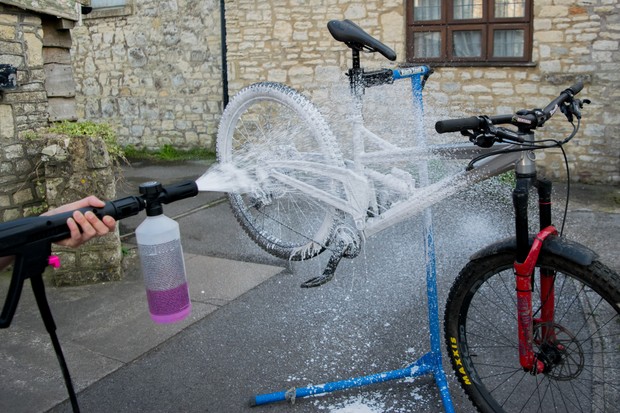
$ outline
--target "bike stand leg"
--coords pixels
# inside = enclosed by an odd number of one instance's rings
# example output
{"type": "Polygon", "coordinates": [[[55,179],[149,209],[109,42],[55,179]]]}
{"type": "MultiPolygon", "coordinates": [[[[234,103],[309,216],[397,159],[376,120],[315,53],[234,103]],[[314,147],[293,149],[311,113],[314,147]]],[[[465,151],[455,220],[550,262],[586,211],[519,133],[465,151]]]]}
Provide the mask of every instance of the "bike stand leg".
{"type": "Polygon", "coordinates": [[[425,218],[425,231],[426,275],[428,303],[428,317],[430,332],[431,351],[403,369],[395,370],[328,383],[300,388],[293,388],[283,391],[255,396],[251,401],[251,405],[255,406],[284,401],[294,402],[296,399],[316,395],[399,379],[417,377],[428,374],[433,374],[443,402],[444,410],[448,413],[453,413],[454,409],[442,363],[440,333],[436,279],[435,253],[430,210],[427,210],[425,218]]]}

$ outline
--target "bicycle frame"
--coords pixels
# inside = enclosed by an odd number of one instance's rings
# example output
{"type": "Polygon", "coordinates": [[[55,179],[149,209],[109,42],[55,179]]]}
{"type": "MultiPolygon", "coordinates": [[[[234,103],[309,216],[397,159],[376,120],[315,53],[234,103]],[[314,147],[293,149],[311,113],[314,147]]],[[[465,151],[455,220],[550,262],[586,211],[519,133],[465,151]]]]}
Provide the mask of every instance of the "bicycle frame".
{"type": "MultiPolygon", "coordinates": [[[[314,162],[310,159],[302,161],[269,161],[265,165],[269,171],[268,175],[281,183],[342,211],[352,217],[356,227],[364,237],[369,237],[417,214],[429,207],[477,182],[484,180],[514,168],[524,155],[518,152],[501,154],[487,158],[480,162],[471,170],[461,172],[429,185],[416,188],[404,180],[390,177],[371,168],[370,164],[385,164],[397,161],[407,161],[437,159],[470,159],[487,151],[470,143],[437,145],[402,148],[381,138],[365,127],[362,115],[361,92],[352,86],[353,93],[356,98],[356,113],[352,118],[353,140],[353,159],[345,162],[345,167],[337,167],[314,162]],[[374,207],[376,198],[373,181],[378,182],[408,197],[385,211],[372,217],[367,216],[369,208],[374,207]],[[282,171],[298,170],[340,182],[343,189],[342,193],[329,193],[306,182],[298,180],[282,171]],[[366,152],[367,142],[371,142],[381,149],[366,152]]],[[[392,70],[392,78],[388,83],[402,79],[411,79],[414,96],[422,91],[422,78],[430,75],[430,69],[426,65],[417,67],[392,70]]]]}

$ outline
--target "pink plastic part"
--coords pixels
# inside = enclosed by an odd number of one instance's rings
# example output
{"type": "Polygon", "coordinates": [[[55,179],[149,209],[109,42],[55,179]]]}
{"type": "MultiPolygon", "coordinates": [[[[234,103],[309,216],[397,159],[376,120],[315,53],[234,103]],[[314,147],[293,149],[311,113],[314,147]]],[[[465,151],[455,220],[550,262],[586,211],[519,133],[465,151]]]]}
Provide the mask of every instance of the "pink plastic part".
{"type": "Polygon", "coordinates": [[[52,266],[54,268],[59,268],[61,265],[60,260],[58,256],[53,255],[48,258],[48,265],[52,266]]]}

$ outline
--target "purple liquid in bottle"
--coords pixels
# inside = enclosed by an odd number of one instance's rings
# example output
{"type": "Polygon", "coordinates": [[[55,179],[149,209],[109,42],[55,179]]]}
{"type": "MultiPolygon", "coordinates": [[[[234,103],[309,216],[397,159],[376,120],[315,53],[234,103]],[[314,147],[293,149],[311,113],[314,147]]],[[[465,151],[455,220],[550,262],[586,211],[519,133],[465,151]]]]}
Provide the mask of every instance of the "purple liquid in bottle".
{"type": "Polygon", "coordinates": [[[191,303],[189,296],[188,285],[185,283],[175,288],[163,291],[147,290],[147,300],[149,305],[149,309],[152,320],[158,323],[169,323],[179,321],[185,318],[191,311],[191,303]]]}
{"type": "Polygon", "coordinates": [[[191,311],[191,304],[186,277],[181,244],[178,239],[169,242],[153,245],[139,245],[140,253],[149,309],[152,320],[158,323],[170,323],[180,321],[189,315],[191,311]]]}

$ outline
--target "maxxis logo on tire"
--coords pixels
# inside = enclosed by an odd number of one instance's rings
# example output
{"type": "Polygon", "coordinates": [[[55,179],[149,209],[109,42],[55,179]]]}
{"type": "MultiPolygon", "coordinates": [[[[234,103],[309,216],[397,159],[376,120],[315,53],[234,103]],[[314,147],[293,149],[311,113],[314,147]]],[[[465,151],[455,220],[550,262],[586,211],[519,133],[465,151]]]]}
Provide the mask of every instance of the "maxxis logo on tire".
{"type": "Polygon", "coordinates": [[[457,339],[454,337],[450,337],[450,345],[449,352],[456,370],[462,382],[466,385],[472,385],[471,381],[463,365],[463,362],[459,352],[457,339]]]}

